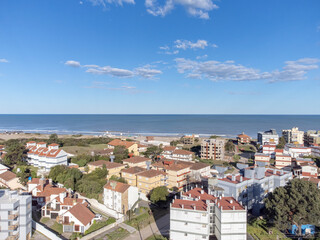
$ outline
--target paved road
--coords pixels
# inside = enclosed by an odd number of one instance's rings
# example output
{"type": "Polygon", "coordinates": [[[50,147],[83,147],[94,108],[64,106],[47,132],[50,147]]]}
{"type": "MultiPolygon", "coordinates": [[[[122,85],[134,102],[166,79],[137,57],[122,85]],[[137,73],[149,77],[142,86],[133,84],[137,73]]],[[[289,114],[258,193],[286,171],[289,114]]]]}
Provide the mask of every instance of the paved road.
{"type": "Polygon", "coordinates": [[[151,224],[141,229],[137,229],[139,230],[133,234],[124,239],[127,240],[144,240],[152,235],[162,235],[167,236],[169,235],[170,223],[170,215],[169,213],[167,214],[151,224]]]}

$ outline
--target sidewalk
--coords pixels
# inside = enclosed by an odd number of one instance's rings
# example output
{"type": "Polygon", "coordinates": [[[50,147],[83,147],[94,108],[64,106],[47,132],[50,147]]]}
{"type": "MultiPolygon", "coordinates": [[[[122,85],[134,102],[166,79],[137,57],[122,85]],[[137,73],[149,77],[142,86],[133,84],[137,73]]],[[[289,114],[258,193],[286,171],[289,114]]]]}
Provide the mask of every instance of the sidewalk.
{"type": "Polygon", "coordinates": [[[170,214],[166,214],[166,215],[162,217],[155,222],[137,231],[126,238],[124,239],[127,240],[143,240],[151,236],[152,235],[162,235],[167,236],[169,235],[170,223],[170,214]]]}

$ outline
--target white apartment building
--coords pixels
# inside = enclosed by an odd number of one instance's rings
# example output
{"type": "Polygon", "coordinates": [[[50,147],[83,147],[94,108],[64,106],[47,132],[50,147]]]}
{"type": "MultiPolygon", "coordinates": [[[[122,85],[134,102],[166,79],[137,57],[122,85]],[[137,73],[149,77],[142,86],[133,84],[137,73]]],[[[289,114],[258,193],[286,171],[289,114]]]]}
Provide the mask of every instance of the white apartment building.
{"type": "Polygon", "coordinates": [[[292,157],[288,154],[277,154],[275,157],[275,167],[279,169],[285,168],[286,167],[290,167],[288,168],[292,167],[292,157]]]}
{"type": "Polygon", "coordinates": [[[11,191],[8,189],[0,190],[0,239],[13,240],[19,239],[22,240],[26,240],[31,239],[32,231],[32,199],[31,195],[18,194],[17,191],[11,191]]]}
{"type": "Polygon", "coordinates": [[[259,215],[262,208],[263,208],[264,204],[263,200],[268,193],[273,191],[277,187],[286,185],[288,181],[292,179],[292,175],[291,171],[287,171],[263,167],[249,167],[244,169],[244,173],[243,176],[239,174],[237,175],[229,175],[222,177],[218,177],[218,182],[217,186],[224,189],[224,195],[226,196],[233,197],[243,205],[243,206],[247,206],[249,210],[252,209],[254,215],[259,215]]]}
{"type": "Polygon", "coordinates": [[[261,145],[265,145],[263,144],[270,143],[279,144],[279,136],[276,131],[275,129],[271,129],[271,130],[263,132],[258,132],[257,139],[258,140],[257,142],[261,145]]]}
{"type": "Polygon", "coordinates": [[[47,171],[50,171],[51,168],[57,165],[68,165],[67,157],[67,153],[63,150],[59,149],[59,145],[54,143],[50,144],[47,148],[47,144],[45,142],[41,142],[37,143],[33,141],[31,141],[27,143],[28,154],[27,152],[28,162],[28,163],[36,167],[43,168],[47,171]]]}
{"type": "Polygon", "coordinates": [[[225,151],[224,149],[225,143],[225,139],[220,138],[217,138],[213,139],[206,139],[202,141],[201,146],[201,158],[204,159],[223,160],[225,151]]]}
{"type": "Polygon", "coordinates": [[[270,155],[274,155],[275,153],[276,148],[276,144],[266,144],[262,146],[262,153],[265,154],[270,155]]]}
{"type": "Polygon", "coordinates": [[[284,148],[284,153],[289,155],[294,158],[298,158],[307,156],[311,156],[312,152],[312,149],[310,147],[298,146],[291,144],[286,144],[284,148]]]}
{"type": "Polygon", "coordinates": [[[133,209],[134,207],[138,207],[136,203],[139,199],[139,192],[137,187],[127,184],[115,181],[109,181],[104,187],[103,200],[106,207],[111,209],[114,210],[119,213],[126,214],[127,211],[133,209]]]}
{"type": "Polygon", "coordinates": [[[254,158],[255,156],[254,162],[255,160],[255,165],[260,166],[268,166],[270,164],[270,160],[271,158],[269,154],[259,153],[255,153],[255,154],[254,158]]]}
{"type": "Polygon", "coordinates": [[[311,155],[315,157],[320,157],[320,146],[311,146],[311,155]]]}
{"type": "Polygon", "coordinates": [[[284,130],[283,129],[282,134],[285,139],[287,143],[304,144],[304,131],[299,131],[298,127],[294,127],[291,129],[284,130]]]}
{"type": "Polygon", "coordinates": [[[193,159],[193,152],[185,150],[179,149],[177,149],[173,151],[172,154],[167,156],[166,158],[173,160],[184,161],[186,161],[191,162],[193,159]]]}
{"type": "Polygon", "coordinates": [[[209,194],[200,188],[195,188],[185,193],[181,194],[181,199],[175,199],[172,203],[170,209],[170,240],[181,240],[179,239],[191,240],[210,239],[211,236],[215,235],[218,240],[230,240],[234,239],[241,240],[246,240],[247,216],[247,210],[232,198],[220,197],[216,197],[209,194]]]}

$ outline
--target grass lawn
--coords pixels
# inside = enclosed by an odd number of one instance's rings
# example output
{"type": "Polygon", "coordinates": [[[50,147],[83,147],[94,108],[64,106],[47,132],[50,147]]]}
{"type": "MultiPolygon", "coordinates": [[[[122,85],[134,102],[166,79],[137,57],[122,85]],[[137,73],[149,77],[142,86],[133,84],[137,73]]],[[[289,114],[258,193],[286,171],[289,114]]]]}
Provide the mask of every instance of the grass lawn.
{"type": "Polygon", "coordinates": [[[59,222],[54,222],[54,223],[51,227],[51,229],[60,234],[60,236],[63,232],[63,225],[58,223],[59,222]]]}
{"type": "Polygon", "coordinates": [[[221,165],[228,166],[230,165],[229,162],[218,160],[207,159],[203,159],[197,158],[198,161],[204,163],[212,165],[221,165]]]}
{"type": "Polygon", "coordinates": [[[97,230],[102,228],[115,222],[117,221],[113,218],[109,218],[108,220],[104,221],[95,221],[91,226],[85,233],[85,235],[89,234],[97,230]]]}
{"type": "Polygon", "coordinates": [[[107,144],[93,144],[95,145],[83,146],[66,146],[61,148],[68,153],[76,155],[81,154],[91,154],[92,151],[101,150],[107,148],[107,144]]]}
{"type": "Polygon", "coordinates": [[[45,224],[51,219],[47,217],[46,217],[42,217],[40,221],[41,223],[45,224]]]}
{"type": "Polygon", "coordinates": [[[140,208],[141,213],[140,211],[139,215],[133,216],[130,221],[128,220],[125,221],[125,223],[137,229],[146,226],[152,222],[154,222],[154,219],[152,214],[150,215],[147,208],[140,208]]]}
{"type": "Polygon", "coordinates": [[[122,228],[117,228],[116,230],[110,233],[109,233],[104,237],[107,237],[108,240],[121,240],[125,238],[131,234],[126,230],[122,228]]]}
{"type": "Polygon", "coordinates": [[[265,224],[264,220],[259,219],[255,219],[251,221],[250,222],[247,226],[247,230],[248,232],[254,239],[259,240],[275,240],[279,239],[280,240],[288,239],[290,238],[286,238],[284,234],[280,232],[277,228],[273,227],[267,227],[266,222],[265,224]],[[272,232],[272,234],[267,233],[270,229],[272,232]]]}
{"type": "Polygon", "coordinates": [[[239,145],[238,147],[240,151],[252,152],[256,152],[256,147],[254,145],[248,144],[244,144],[246,145],[239,145]]]}

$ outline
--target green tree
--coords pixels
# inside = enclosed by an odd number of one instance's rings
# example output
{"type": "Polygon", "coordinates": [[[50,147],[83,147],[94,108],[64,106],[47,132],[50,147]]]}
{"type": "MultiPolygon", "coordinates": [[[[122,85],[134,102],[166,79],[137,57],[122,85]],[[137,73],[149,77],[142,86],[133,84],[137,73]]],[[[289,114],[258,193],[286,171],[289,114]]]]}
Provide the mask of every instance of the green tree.
{"type": "Polygon", "coordinates": [[[115,162],[121,163],[122,161],[123,160],[128,158],[129,151],[128,153],[128,150],[124,147],[126,146],[115,146],[113,152],[114,157],[115,155],[115,162]]]}
{"type": "Polygon", "coordinates": [[[301,226],[304,224],[319,224],[320,214],[320,191],[315,184],[310,182],[299,179],[295,179],[291,181],[285,186],[276,188],[272,193],[271,192],[265,200],[265,204],[267,212],[269,218],[279,229],[283,230],[287,229],[292,224],[296,225],[299,230],[298,234],[301,235],[301,226]]]}
{"type": "Polygon", "coordinates": [[[49,136],[49,140],[47,142],[48,144],[55,143],[59,144],[60,142],[57,134],[52,134],[49,136]]]}
{"type": "Polygon", "coordinates": [[[278,149],[283,149],[286,143],[286,141],[284,137],[282,135],[279,139],[279,144],[275,147],[278,149]]]}
{"type": "Polygon", "coordinates": [[[19,182],[24,185],[28,182],[28,179],[31,175],[32,177],[31,172],[29,168],[24,166],[21,166],[20,165],[19,170],[16,174],[19,179],[19,182]]]}
{"type": "Polygon", "coordinates": [[[169,194],[168,190],[166,186],[159,186],[161,187],[157,187],[152,190],[150,194],[150,198],[151,202],[155,203],[161,201],[166,201],[167,197],[169,194]]]}
{"type": "Polygon", "coordinates": [[[15,139],[11,139],[6,142],[6,154],[4,157],[4,164],[5,164],[11,167],[15,164],[24,164],[24,161],[27,155],[27,151],[25,147],[19,140],[15,139]]]}
{"type": "Polygon", "coordinates": [[[214,135],[213,135],[209,137],[211,138],[209,139],[215,139],[219,137],[220,136],[214,135]]]}
{"type": "Polygon", "coordinates": [[[235,146],[232,140],[230,140],[226,142],[225,145],[225,150],[229,152],[234,152],[235,150],[235,146]]]}
{"type": "Polygon", "coordinates": [[[151,146],[149,147],[148,147],[146,151],[142,154],[146,155],[144,156],[152,159],[156,159],[163,151],[163,148],[159,146],[160,147],[156,146],[151,146]]]}
{"type": "Polygon", "coordinates": [[[127,183],[127,180],[122,177],[118,177],[118,176],[113,175],[110,177],[110,181],[111,180],[123,183],[127,183]]]}

